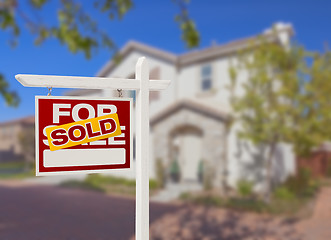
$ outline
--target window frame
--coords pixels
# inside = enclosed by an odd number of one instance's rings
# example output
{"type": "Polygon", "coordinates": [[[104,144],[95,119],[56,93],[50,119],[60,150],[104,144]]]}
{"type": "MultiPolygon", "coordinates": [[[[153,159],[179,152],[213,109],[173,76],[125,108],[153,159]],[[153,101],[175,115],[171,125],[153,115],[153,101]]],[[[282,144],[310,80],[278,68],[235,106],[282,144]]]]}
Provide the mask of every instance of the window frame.
{"type": "Polygon", "coordinates": [[[205,63],[207,64],[203,64],[200,68],[200,85],[199,87],[201,92],[206,92],[211,91],[211,90],[213,87],[213,68],[212,63],[205,63]],[[207,75],[205,72],[204,72],[207,67],[209,68],[207,75]],[[207,83],[209,86],[206,88],[205,84],[207,83]]]}

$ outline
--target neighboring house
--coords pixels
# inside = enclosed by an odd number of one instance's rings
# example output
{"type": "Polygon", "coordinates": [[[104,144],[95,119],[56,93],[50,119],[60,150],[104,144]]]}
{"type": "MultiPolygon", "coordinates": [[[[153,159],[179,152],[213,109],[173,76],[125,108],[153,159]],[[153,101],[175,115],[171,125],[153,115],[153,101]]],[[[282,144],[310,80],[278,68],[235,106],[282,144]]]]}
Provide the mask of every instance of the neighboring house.
{"type": "MultiPolygon", "coordinates": [[[[20,135],[25,133],[24,132],[28,129],[34,128],[35,119],[34,116],[27,117],[11,121],[0,123],[0,161],[9,161],[22,160],[24,153],[21,146],[20,135]]],[[[31,144],[34,145],[34,138],[31,139],[31,144]]]]}

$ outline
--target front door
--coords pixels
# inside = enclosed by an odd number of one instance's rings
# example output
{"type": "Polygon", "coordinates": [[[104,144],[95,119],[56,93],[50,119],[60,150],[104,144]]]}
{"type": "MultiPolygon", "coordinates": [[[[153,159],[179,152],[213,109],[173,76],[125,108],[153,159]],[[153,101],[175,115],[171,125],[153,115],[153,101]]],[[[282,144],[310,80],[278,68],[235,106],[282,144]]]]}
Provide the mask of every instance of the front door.
{"type": "Polygon", "coordinates": [[[182,180],[197,181],[198,179],[198,166],[201,159],[201,137],[195,134],[187,133],[182,136],[180,148],[180,163],[182,171],[182,180]]]}

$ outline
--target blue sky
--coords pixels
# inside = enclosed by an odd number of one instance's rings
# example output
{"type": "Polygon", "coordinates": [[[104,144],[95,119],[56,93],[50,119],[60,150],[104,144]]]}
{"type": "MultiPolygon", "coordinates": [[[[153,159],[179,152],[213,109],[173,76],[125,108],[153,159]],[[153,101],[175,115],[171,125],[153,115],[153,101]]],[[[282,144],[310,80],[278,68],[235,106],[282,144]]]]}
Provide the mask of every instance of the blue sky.
{"type": "MultiPolygon", "coordinates": [[[[293,24],[295,31],[295,40],[306,46],[309,50],[323,50],[325,43],[329,43],[331,48],[331,33],[330,29],[331,19],[331,1],[325,0],[298,1],[294,0],[289,1],[281,0],[208,0],[204,1],[192,0],[189,9],[191,16],[195,21],[201,35],[201,48],[208,47],[213,40],[219,44],[260,33],[274,23],[280,21],[293,24]]],[[[19,39],[19,45],[14,50],[8,45],[8,33],[0,32],[0,71],[8,79],[12,89],[17,91],[21,98],[21,105],[17,108],[9,108],[0,98],[0,122],[34,114],[34,95],[47,95],[47,88],[29,88],[21,86],[14,78],[17,73],[34,74],[44,74],[86,76],[93,76],[109,58],[110,54],[106,50],[102,50],[90,60],[86,60],[82,54],[73,55],[63,46],[55,40],[50,40],[39,47],[33,45],[33,38],[28,32],[23,31],[19,39]]],[[[110,34],[118,46],[122,46],[129,40],[133,39],[175,53],[181,53],[188,51],[180,38],[180,32],[174,18],[178,10],[171,0],[140,0],[135,2],[134,8],[120,21],[108,21],[104,16],[93,15],[101,21],[101,27],[110,34]]],[[[52,21],[51,17],[56,15],[56,6],[53,1],[45,9],[40,17],[46,21],[52,21]]],[[[65,89],[55,89],[52,95],[62,95],[65,89]]],[[[22,11],[30,11],[26,6],[22,6],[22,11]]]]}

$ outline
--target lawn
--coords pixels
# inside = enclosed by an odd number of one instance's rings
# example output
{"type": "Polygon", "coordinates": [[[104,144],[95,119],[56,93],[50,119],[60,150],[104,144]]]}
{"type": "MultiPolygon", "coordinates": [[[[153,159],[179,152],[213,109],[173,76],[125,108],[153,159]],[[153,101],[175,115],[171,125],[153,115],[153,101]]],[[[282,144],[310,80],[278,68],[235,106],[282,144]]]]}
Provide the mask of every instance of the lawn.
{"type": "MultiPolygon", "coordinates": [[[[91,190],[105,193],[110,194],[116,194],[124,196],[135,196],[136,184],[135,180],[131,180],[123,178],[110,176],[106,176],[98,174],[91,174],[86,177],[87,178],[83,181],[72,180],[64,182],[59,186],[73,188],[78,188],[87,190],[91,190]]],[[[155,193],[159,188],[158,184],[154,180],[150,180],[150,190],[151,194],[155,193]]]]}
{"type": "Polygon", "coordinates": [[[26,163],[22,161],[17,161],[15,162],[8,162],[0,163],[0,179],[21,179],[34,176],[34,170],[32,166],[31,165],[28,169],[26,166],[26,163]]]}

